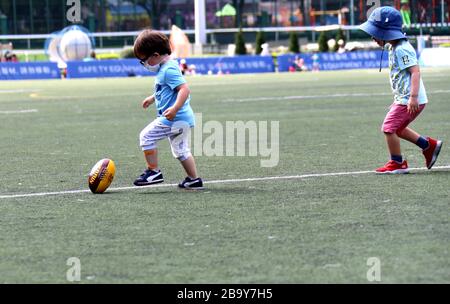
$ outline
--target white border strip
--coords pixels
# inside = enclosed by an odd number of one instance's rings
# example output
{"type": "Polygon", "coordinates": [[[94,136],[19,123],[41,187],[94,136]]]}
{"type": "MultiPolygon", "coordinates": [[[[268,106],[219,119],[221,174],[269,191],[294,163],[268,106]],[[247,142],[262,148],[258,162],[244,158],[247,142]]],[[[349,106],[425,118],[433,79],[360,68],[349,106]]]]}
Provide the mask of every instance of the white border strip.
{"type": "MultiPolygon", "coordinates": [[[[337,98],[360,97],[384,96],[392,96],[392,93],[353,93],[349,94],[345,93],[346,94],[339,94],[317,95],[309,95],[287,96],[276,96],[256,97],[236,99],[226,99],[222,102],[246,102],[250,101],[285,100],[311,99],[330,98],[337,98]]],[[[436,91],[428,92],[428,94],[450,93],[450,90],[438,90],[436,91]]]]}
{"type": "MultiPolygon", "coordinates": [[[[217,180],[205,181],[204,184],[218,184],[242,182],[264,181],[275,180],[298,179],[321,177],[344,176],[354,175],[375,174],[375,171],[357,171],[353,172],[338,172],[332,173],[310,174],[301,175],[283,176],[264,177],[260,177],[237,179],[217,180]]],[[[0,199],[25,198],[30,197],[36,197],[51,196],[73,194],[85,193],[89,193],[91,191],[86,189],[87,190],[75,190],[55,192],[45,192],[37,193],[21,194],[1,195],[0,199]]],[[[143,186],[139,187],[135,186],[111,188],[107,191],[109,192],[131,190],[146,189],[153,188],[174,187],[178,184],[155,184],[157,185],[143,186]]],[[[427,170],[427,168],[410,168],[410,171],[423,171],[427,170]]],[[[450,169],[450,165],[448,166],[441,166],[435,167],[432,169],[450,169]]]]}
{"type": "Polygon", "coordinates": [[[9,90],[4,90],[0,89],[0,94],[9,94],[22,93],[37,92],[42,90],[34,89],[25,89],[9,90]]]}
{"type": "Polygon", "coordinates": [[[30,109],[26,110],[12,110],[4,111],[0,111],[0,114],[14,114],[31,113],[36,113],[39,111],[36,109],[30,109]]]}

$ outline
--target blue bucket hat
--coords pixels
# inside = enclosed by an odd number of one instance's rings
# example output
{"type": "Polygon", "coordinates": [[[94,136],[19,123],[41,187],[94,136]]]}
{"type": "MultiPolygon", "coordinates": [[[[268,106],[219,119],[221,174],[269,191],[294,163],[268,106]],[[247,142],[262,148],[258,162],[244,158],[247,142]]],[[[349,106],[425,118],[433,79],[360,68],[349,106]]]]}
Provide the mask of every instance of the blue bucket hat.
{"type": "Polygon", "coordinates": [[[360,26],[360,29],[367,33],[373,37],[383,41],[388,41],[402,39],[406,39],[406,35],[402,31],[403,20],[401,15],[399,11],[392,7],[388,6],[384,6],[376,9],[372,12],[368,20],[360,26]]]}

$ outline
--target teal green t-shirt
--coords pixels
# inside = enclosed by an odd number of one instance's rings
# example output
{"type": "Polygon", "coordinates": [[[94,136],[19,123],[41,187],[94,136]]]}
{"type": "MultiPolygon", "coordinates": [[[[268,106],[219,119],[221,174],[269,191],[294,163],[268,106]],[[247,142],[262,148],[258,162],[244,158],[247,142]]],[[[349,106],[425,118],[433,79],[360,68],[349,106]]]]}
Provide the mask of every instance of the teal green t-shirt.
{"type": "Polygon", "coordinates": [[[190,127],[194,127],[195,123],[194,113],[190,105],[190,95],[175,117],[172,121],[168,120],[161,114],[167,109],[175,104],[178,93],[175,89],[186,82],[179,68],[177,61],[173,60],[169,60],[160,67],[155,79],[155,102],[157,110],[157,114],[162,123],[169,126],[172,126],[174,122],[182,121],[187,123],[190,127]]]}

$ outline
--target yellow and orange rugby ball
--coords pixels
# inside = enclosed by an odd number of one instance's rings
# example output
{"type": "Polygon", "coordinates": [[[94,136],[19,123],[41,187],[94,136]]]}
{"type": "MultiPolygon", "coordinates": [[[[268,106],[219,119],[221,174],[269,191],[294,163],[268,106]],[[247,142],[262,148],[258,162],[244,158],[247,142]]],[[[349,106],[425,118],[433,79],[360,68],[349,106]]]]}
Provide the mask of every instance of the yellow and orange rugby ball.
{"type": "Polygon", "coordinates": [[[89,174],[88,180],[89,188],[93,193],[98,194],[105,192],[106,190],[111,184],[115,175],[116,168],[114,162],[110,159],[105,158],[100,160],[94,165],[89,174]]]}

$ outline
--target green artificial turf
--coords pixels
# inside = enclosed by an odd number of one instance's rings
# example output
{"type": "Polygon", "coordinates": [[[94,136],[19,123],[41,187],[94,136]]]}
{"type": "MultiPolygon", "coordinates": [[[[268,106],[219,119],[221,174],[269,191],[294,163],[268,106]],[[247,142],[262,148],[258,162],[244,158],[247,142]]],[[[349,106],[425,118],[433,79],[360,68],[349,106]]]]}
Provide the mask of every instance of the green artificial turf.
{"type": "MultiPolygon", "coordinates": [[[[145,111],[140,106],[141,100],[153,91],[153,78],[138,78],[0,82],[0,283],[66,283],[67,259],[75,256],[81,260],[81,283],[367,283],[368,258],[377,257],[381,262],[381,283],[450,283],[449,170],[450,160],[447,147],[450,143],[450,69],[424,69],[422,73],[431,103],[412,125],[418,132],[443,139],[444,145],[435,169],[415,171],[411,174],[399,176],[379,176],[359,171],[370,171],[385,163],[388,157],[380,125],[392,100],[387,73],[370,70],[310,73],[188,77],[194,112],[202,113],[203,125],[215,120],[225,127],[227,121],[279,122],[279,160],[275,167],[261,167],[262,156],[206,156],[194,151],[200,175],[207,181],[204,192],[179,191],[175,186],[133,189],[119,189],[130,185],[146,166],[138,144],[138,133],[153,119],[155,108],[145,111]],[[115,180],[104,195],[94,195],[88,192],[22,197],[10,197],[14,195],[88,189],[87,176],[92,167],[100,158],[112,158],[117,166],[115,180]],[[238,180],[280,176],[298,176],[291,179],[238,180]],[[338,176],[326,176],[334,172],[357,173],[338,176]],[[310,174],[324,174],[302,178],[310,174]]],[[[167,184],[177,183],[185,177],[179,162],[172,157],[167,140],[160,143],[160,164],[167,184]]],[[[424,167],[424,160],[419,148],[409,143],[402,143],[403,153],[412,168],[424,167]]],[[[203,140],[211,135],[204,131],[203,140]]]]}

